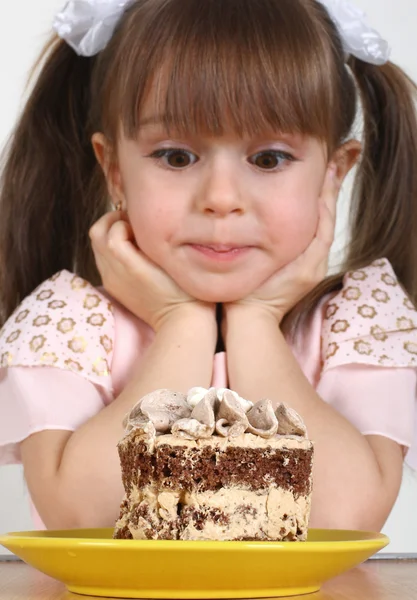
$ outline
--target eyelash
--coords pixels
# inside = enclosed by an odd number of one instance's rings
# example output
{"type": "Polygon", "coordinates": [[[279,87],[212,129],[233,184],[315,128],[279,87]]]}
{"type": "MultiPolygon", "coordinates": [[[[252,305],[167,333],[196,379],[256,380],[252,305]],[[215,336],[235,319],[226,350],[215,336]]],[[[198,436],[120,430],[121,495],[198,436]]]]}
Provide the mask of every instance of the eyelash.
{"type": "MultiPolygon", "coordinates": [[[[160,149],[145,157],[155,160],[159,165],[168,170],[177,170],[181,171],[186,169],[189,166],[198,162],[198,159],[189,165],[177,168],[166,164],[163,159],[171,156],[177,153],[192,156],[193,153],[180,148],[171,148],[167,149],[160,149]]],[[[252,157],[259,157],[263,155],[273,155],[276,159],[281,158],[283,163],[288,162],[296,162],[297,160],[294,156],[286,152],[277,150],[269,150],[256,153],[252,157]]],[[[266,172],[275,172],[281,169],[282,164],[270,169],[260,169],[266,172]]]]}

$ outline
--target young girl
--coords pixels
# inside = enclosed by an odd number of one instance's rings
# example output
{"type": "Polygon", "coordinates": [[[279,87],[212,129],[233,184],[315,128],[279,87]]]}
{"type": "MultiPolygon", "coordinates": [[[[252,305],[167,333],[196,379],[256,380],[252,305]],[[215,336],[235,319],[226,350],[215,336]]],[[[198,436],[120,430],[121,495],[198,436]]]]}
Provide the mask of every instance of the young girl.
{"type": "Polygon", "coordinates": [[[413,462],[412,440],[415,415],[417,346],[417,121],[414,108],[415,86],[388,58],[387,47],[350,4],[328,0],[111,0],[107,2],[72,0],[55,20],[55,35],[38,64],[38,77],[10,143],[3,170],[1,197],[1,314],[4,325],[0,340],[0,458],[3,463],[22,463],[39,527],[57,528],[113,526],[123,493],[116,443],[123,435],[123,417],[142,396],[158,387],[184,391],[194,386],[230,387],[246,398],[282,400],[301,414],[316,445],[311,527],[381,529],[399,492],[404,457],[413,462]],[[358,166],[352,210],[351,243],[341,272],[327,278],[327,262],[334,231],[336,201],[342,181],[355,162],[358,166]],[[362,144],[351,135],[360,97],[364,123],[362,144]]]}

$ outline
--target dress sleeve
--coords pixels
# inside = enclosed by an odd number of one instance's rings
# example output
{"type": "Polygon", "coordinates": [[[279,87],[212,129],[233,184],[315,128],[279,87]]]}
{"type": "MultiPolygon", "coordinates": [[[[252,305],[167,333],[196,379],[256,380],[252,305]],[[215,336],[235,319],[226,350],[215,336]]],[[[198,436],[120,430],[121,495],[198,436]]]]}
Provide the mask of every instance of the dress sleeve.
{"type": "Polygon", "coordinates": [[[322,371],[317,390],[321,397],[330,403],[365,435],[381,435],[392,439],[409,450],[407,457],[415,468],[413,457],[417,443],[416,413],[417,359],[417,311],[400,285],[390,264],[386,259],[380,259],[362,270],[346,273],[342,290],[326,304],[322,330],[322,371]]]}
{"type": "Polygon", "coordinates": [[[0,332],[0,464],[20,462],[19,443],[31,434],[47,429],[60,429],[73,431],[99,411],[114,398],[111,373],[114,339],[114,323],[112,307],[107,298],[86,281],[67,271],[61,271],[42,284],[21,303],[0,332]]]}

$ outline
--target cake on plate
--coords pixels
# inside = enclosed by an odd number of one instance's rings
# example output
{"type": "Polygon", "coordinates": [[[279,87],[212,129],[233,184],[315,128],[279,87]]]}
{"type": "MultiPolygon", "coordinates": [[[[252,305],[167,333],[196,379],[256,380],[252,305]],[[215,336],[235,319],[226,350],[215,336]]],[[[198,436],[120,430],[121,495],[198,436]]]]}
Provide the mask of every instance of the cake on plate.
{"type": "Polygon", "coordinates": [[[304,423],[295,411],[281,403],[274,409],[271,400],[265,399],[254,404],[230,390],[193,388],[187,395],[163,389],[154,391],[141,399],[125,419],[125,434],[118,445],[125,494],[113,537],[123,539],[206,540],[270,540],[303,541],[307,537],[312,488],[313,443],[308,439],[304,423]]]}

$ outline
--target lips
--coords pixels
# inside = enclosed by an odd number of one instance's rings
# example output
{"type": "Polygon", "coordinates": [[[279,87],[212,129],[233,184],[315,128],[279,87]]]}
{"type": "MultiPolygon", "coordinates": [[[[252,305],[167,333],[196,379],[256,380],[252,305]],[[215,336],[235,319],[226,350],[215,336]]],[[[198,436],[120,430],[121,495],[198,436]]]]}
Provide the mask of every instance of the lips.
{"type": "Polygon", "coordinates": [[[245,246],[232,245],[218,244],[196,244],[196,245],[201,247],[210,249],[216,252],[223,253],[225,253],[244,248],[245,246]]]}
{"type": "Polygon", "coordinates": [[[210,262],[220,264],[224,263],[224,264],[236,261],[244,257],[251,250],[252,246],[240,246],[225,244],[189,244],[189,246],[192,250],[205,261],[209,260],[210,262]]]}
{"type": "Polygon", "coordinates": [[[252,244],[236,242],[232,242],[222,243],[207,241],[203,241],[193,241],[189,242],[189,245],[204,248],[210,249],[217,252],[228,252],[234,250],[238,250],[254,246],[252,244]]]}

